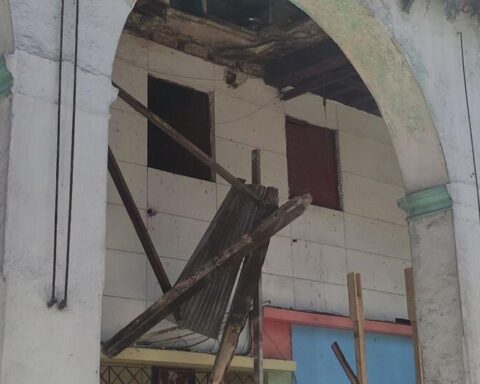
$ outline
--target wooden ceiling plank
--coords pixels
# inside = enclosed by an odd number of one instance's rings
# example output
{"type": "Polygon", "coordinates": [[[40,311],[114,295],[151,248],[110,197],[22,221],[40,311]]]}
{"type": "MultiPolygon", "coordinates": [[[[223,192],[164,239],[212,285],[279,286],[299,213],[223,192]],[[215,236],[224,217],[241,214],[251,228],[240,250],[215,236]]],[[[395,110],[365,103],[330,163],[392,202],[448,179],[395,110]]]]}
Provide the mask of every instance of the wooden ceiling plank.
{"type": "Polygon", "coordinates": [[[356,73],[353,67],[350,65],[342,70],[331,72],[322,76],[319,76],[312,79],[308,79],[302,83],[296,86],[295,88],[282,93],[281,99],[285,101],[292,99],[301,95],[309,92],[313,92],[317,90],[322,89],[340,81],[348,79],[355,75],[356,73]]]}

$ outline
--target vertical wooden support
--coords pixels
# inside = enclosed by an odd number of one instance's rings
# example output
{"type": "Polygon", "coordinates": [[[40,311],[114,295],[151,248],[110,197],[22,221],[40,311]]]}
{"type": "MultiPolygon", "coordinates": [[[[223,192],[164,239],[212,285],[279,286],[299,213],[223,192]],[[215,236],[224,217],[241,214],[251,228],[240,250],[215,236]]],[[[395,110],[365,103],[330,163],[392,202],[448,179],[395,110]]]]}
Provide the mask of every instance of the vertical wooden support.
{"type": "MultiPolygon", "coordinates": [[[[254,362],[254,379],[256,384],[264,384],[263,359],[263,316],[262,283],[262,278],[261,273],[258,279],[258,286],[253,299],[253,307],[251,315],[252,337],[252,355],[254,362]]],[[[261,184],[261,156],[259,148],[252,151],[252,184],[261,184]]]]}
{"type": "Polygon", "coordinates": [[[412,336],[413,342],[415,363],[416,375],[416,384],[423,384],[423,372],[421,354],[420,345],[419,347],[418,330],[416,317],[415,300],[415,294],[414,279],[413,268],[408,268],[404,270],[405,276],[406,293],[408,314],[412,329],[412,336]]]}
{"type": "Polygon", "coordinates": [[[366,360],[365,355],[364,317],[361,279],[360,274],[352,272],[347,275],[348,286],[349,304],[350,316],[353,322],[356,363],[356,374],[359,384],[367,384],[366,360]]]}

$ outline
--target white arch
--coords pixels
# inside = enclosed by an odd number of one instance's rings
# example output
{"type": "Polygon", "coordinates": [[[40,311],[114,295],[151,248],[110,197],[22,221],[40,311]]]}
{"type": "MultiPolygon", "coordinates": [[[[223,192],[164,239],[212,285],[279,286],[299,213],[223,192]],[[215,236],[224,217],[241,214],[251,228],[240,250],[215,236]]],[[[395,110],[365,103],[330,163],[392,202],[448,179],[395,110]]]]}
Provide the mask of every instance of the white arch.
{"type": "Polygon", "coordinates": [[[370,11],[357,0],[290,0],[312,17],[330,36],[340,47],[356,69],[376,100],[386,123],[394,145],[407,192],[417,191],[449,182],[441,144],[422,91],[413,74],[408,63],[387,32],[370,11]]]}

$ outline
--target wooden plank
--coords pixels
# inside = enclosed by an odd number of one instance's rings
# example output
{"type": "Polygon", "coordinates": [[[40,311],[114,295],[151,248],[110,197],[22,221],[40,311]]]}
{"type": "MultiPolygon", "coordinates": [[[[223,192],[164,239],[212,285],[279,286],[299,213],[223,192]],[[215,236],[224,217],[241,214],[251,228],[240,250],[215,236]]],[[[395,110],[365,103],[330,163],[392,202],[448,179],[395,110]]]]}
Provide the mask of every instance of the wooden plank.
{"type": "MultiPolygon", "coordinates": [[[[236,346],[238,345],[239,337],[248,319],[252,303],[258,292],[258,283],[261,276],[261,272],[268,248],[269,241],[246,257],[241,273],[238,280],[237,287],[230,310],[212,372],[210,378],[210,384],[221,384],[225,374],[235,353],[236,346]]],[[[278,200],[278,190],[269,187],[266,192],[266,201],[270,203],[265,205],[264,212],[259,213],[260,217],[271,214],[278,200]]]]}
{"type": "MultiPolygon", "coordinates": [[[[256,384],[264,384],[263,353],[263,310],[262,287],[262,278],[261,267],[257,280],[257,288],[253,298],[253,306],[251,314],[252,342],[252,356],[254,360],[254,379],[256,384]]],[[[252,183],[261,185],[261,152],[259,148],[252,151],[252,183]]],[[[261,249],[256,257],[263,257],[263,261],[267,250],[265,250],[265,255],[262,255],[263,249],[261,249]]]]}
{"type": "MultiPolygon", "coordinates": [[[[103,354],[100,355],[102,365],[129,365],[156,366],[186,368],[206,371],[210,371],[213,367],[215,356],[211,354],[186,351],[157,349],[149,348],[128,348],[114,358],[109,358],[103,354]]],[[[295,361],[289,360],[264,359],[265,370],[270,370],[284,372],[293,372],[297,369],[295,361]]],[[[253,359],[248,356],[235,356],[230,365],[229,371],[234,372],[242,372],[251,374],[253,371],[253,359]]]]}
{"type": "MultiPolygon", "coordinates": [[[[235,353],[236,346],[238,345],[239,337],[247,321],[253,299],[256,294],[257,288],[262,266],[268,249],[268,244],[264,244],[261,248],[251,254],[246,260],[238,281],[238,284],[224,331],[213,369],[211,373],[209,384],[222,384],[224,375],[229,367],[235,353]]],[[[260,372],[253,372],[256,375],[260,372]]]]}
{"type": "Polygon", "coordinates": [[[294,86],[310,78],[317,77],[322,74],[329,72],[335,69],[348,64],[349,62],[339,47],[330,39],[298,51],[296,51],[284,57],[280,60],[276,60],[267,66],[266,71],[267,76],[266,80],[267,84],[272,85],[278,88],[282,88],[289,85],[294,86]]]}
{"type": "Polygon", "coordinates": [[[309,65],[294,73],[286,74],[280,78],[276,79],[275,82],[279,88],[282,88],[290,85],[294,86],[300,82],[302,82],[310,78],[319,76],[338,68],[339,67],[344,65],[348,62],[343,54],[339,54],[322,60],[314,64],[309,65]]]}
{"type": "Polygon", "coordinates": [[[261,222],[255,230],[242,236],[241,240],[213,258],[198,269],[196,274],[179,282],[161,298],[104,344],[103,351],[107,356],[112,357],[121,352],[172,312],[177,310],[183,302],[194,295],[208,282],[208,278],[211,272],[220,268],[227,263],[240,259],[259,248],[275,234],[302,214],[311,203],[311,196],[307,194],[290,200],[271,215],[261,222]]]}
{"type": "Polygon", "coordinates": [[[214,171],[228,182],[235,188],[243,193],[254,202],[259,205],[262,205],[262,200],[248,188],[245,184],[241,182],[234,176],[211,158],[200,149],[178,132],[170,125],[147,108],[126,91],[117,84],[113,82],[112,83],[119,91],[118,96],[136,111],[148,119],[148,121],[152,123],[199,160],[214,171]]]}
{"type": "Polygon", "coordinates": [[[414,354],[416,374],[416,384],[424,384],[422,363],[421,352],[418,336],[418,329],[416,317],[415,297],[414,276],[413,268],[405,268],[405,274],[406,294],[408,314],[411,325],[412,331],[412,336],[414,348],[414,354]]]}
{"type": "Polygon", "coordinates": [[[360,273],[350,272],[347,277],[348,286],[349,304],[350,317],[352,319],[354,331],[355,354],[356,360],[356,374],[359,384],[367,384],[366,360],[365,355],[364,317],[361,279],[360,273]]]}
{"type": "Polygon", "coordinates": [[[310,79],[294,86],[296,87],[281,94],[281,99],[285,101],[292,99],[308,92],[313,92],[319,89],[322,89],[330,85],[349,78],[355,75],[356,73],[353,67],[350,65],[345,68],[337,71],[328,73],[323,76],[319,76],[314,79],[310,79]]]}
{"type": "Polygon", "coordinates": [[[159,284],[164,294],[172,288],[165,270],[163,266],[153,243],[143,220],[140,214],[132,196],[111,148],[109,146],[108,151],[108,169],[111,176],[129,216],[140,241],[159,284]]]}
{"type": "Polygon", "coordinates": [[[337,342],[334,342],[331,346],[332,349],[336,357],[343,369],[345,373],[351,384],[360,384],[357,377],[356,376],[349,364],[340,347],[337,342]]]}

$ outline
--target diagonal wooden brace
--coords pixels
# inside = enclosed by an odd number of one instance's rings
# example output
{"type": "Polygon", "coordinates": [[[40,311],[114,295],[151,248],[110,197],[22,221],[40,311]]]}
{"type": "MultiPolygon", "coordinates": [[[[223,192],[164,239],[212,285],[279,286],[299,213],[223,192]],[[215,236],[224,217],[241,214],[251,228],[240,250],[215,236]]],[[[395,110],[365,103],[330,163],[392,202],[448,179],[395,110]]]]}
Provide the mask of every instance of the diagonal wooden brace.
{"type": "Polygon", "coordinates": [[[255,193],[223,167],[212,159],[194,144],[182,135],[165,121],[151,111],[121,87],[115,83],[111,83],[119,90],[118,96],[135,110],[146,118],[151,123],[161,130],[200,161],[219,175],[256,204],[261,206],[262,200],[255,193]]]}
{"type": "Polygon", "coordinates": [[[110,147],[108,149],[108,169],[121,198],[144,250],[156,277],[164,293],[168,291],[172,288],[165,270],[158,255],[144,222],[140,214],[114,155],[110,147]]]}
{"type": "Polygon", "coordinates": [[[337,342],[334,342],[331,346],[332,349],[336,357],[345,373],[351,384],[359,384],[358,378],[356,376],[349,364],[346,358],[337,342]]]}
{"type": "Polygon", "coordinates": [[[194,295],[206,284],[211,273],[231,261],[240,259],[258,249],[274,235],[305,212],[306,208],[310,205],[312,198],[307,194],[290,200],[272,214],[262,221],[254,231],[245,235],[236,243],[220,254],[216,256],[199,268],[197,273],[190,277],[179,282],[161,298],[104,344],[103,351],[108,357],[114,357],[151,329],[169,314],[178,309],[183,302],[194,295]]]}

